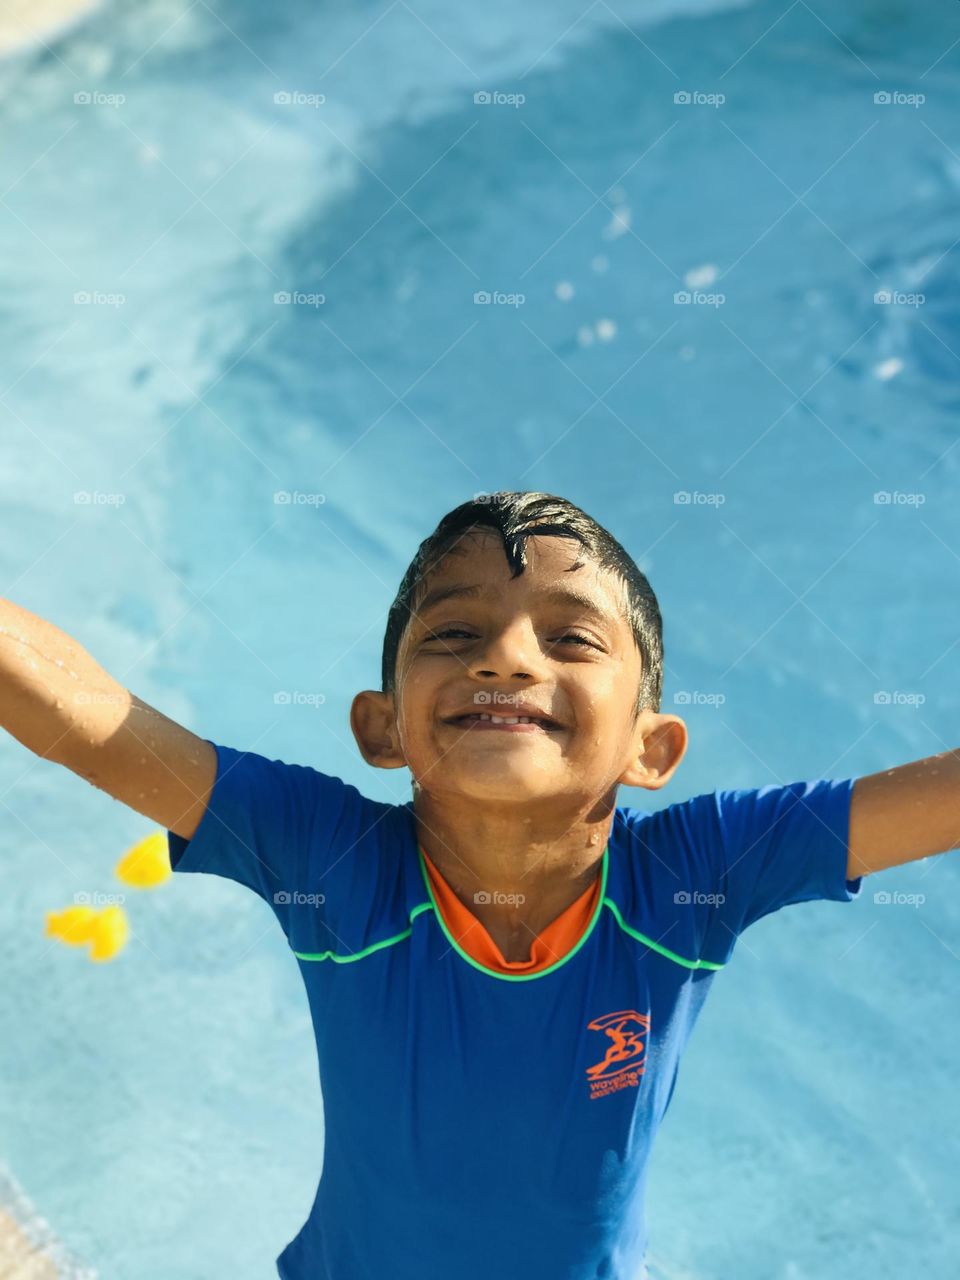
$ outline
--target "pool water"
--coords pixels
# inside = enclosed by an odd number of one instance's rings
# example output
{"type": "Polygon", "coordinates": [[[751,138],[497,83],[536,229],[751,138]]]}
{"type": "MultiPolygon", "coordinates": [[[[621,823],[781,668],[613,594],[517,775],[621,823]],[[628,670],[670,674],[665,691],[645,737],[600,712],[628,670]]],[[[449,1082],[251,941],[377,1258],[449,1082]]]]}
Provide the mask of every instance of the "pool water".
{"type": "MultiPolygon", "coordinates": [[[[1,205],[3,593],[62,626],[140,696],[208,738],[337,773],[377,799],[407,800],[410,777],[366,768],[346,723],[352,694],[377,684],[385,615],[412,552],[445,511],[477,492],[520,487],[565,494],[607,525],[649,574],[665,616],[665,709],[687,718],[692,746],[663,795],[622,791],[620,803],[653,808],[714,788],[865,774],[957,745],[960,326],[960,10],[947,0],[768,3],[406,3],[317,6],[127,0],[0,64],[5,170],[1,205]]],[[[117,962],[97,967],[43,937],[43,917],[81,892],[117,892],[113,863],[150,825],[76,779],[2,739],[0,1156],[75,1257],[110,1280],[260,1280],[308,1214],[322,1163],[322,1110],[308,1011],[295,962],[267,906],[229,882],[188,877],[126,902],[135,937],[117,962]]],[[[716,984],[687,1053],[650,1176],[651,1271],[656,1280],[832,1280],[953,1275],[958,1244],[958,866],[949,854],[876,876],[855,904],[806,903],[757,922],[716,984]],[[924,895],[920,907],[874,902],[878,891],[924,895]]]]}

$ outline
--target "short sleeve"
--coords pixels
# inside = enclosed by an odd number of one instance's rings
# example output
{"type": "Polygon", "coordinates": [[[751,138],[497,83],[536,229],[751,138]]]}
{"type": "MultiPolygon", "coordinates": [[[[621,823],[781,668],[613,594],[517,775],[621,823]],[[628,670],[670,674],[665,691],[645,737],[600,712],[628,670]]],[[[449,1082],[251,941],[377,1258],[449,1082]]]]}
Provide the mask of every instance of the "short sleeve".
{"type": "Polygon", "coordinates": [[[217,772],[208,805],[190,841],[167,831],[171,867],[176,872],[203,872],[231,879],[251,889],[269,904],[292,945],[319,946],[327,916],[326,875],[337,859],[348,854],[350,831],[357,826],[355,811],[362,796],[342,780],[314,769],[211,743],[217,752],[217,772]]]}
{"type": "Polygon", "coordinates": [[[737,936],[761,918],[785,906],[812,900],[854,901],[862,890],[862,877],[847,880],[849,816],[854,779],[823,779],[745,790],[723,790],[703,798],[712,801],[710,818],[714,833],[702,832],[705,873],[717,901],[708,915],[704,956],[722,964],[732,951],[737,936]]]}

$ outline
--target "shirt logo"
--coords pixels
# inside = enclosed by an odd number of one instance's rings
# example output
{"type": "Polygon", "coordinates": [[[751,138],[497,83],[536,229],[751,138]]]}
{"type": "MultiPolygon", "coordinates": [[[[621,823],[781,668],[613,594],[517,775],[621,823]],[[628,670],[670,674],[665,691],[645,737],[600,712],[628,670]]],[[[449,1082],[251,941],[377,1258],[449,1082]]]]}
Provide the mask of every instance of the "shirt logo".
{"type": "Polygon", "coordinates": [[[603,1032],[610,1042],[602,1060],[587,1068],[591,1099],[602,1097],[627,1087],[637,1087],[645,1068],[646,1038],[650,1028],[650,1016],[631,1010],[603,1015],[590,1021],[587,1025],[589,1030],[603,1032]]]}

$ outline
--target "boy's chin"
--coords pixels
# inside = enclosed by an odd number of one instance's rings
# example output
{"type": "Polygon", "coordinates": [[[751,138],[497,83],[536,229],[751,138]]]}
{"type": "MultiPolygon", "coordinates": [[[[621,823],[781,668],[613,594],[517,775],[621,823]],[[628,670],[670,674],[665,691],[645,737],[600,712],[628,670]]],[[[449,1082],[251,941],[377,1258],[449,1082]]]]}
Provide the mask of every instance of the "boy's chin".
{"type": "Polygon", "coordinates": [[[506,803],[521,803],[540,798],[549,799],[563,793],[570,786],[560,777],[553,778],[545,775],[543,770],[504,767],[504,762],[491,762],[489,768],[460,769],[450,770],[429,789],[446,796],[457,795],[467,799],[506,803]]]}

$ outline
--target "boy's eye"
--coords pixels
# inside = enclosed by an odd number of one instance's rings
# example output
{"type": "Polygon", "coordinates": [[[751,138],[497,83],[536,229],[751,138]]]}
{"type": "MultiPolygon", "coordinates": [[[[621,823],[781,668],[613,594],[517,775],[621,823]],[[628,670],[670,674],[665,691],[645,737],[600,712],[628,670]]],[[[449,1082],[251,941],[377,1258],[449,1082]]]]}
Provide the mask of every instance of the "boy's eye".
{"type": "MultiPolygon", "coordinates": [[[[439,639],[454,635],[465,636],[469,637],[472,633],[460,628],[449,628],[429,634],[425,640],[430,640],[439,639]]],[[[562,640],[573,640],[584,646],[593,647],[592,642],[585,637],[576,633],[568,633],[559,638],[562,640]]]]}
{"type": "Polygon", "coordinates": [[[431,633],[424,638],[430,640],[443,638],[449,635],[459,634],[460,635],[471,635],[466,630],[458,628],[449,628],[444,630],[431,633]]]}

